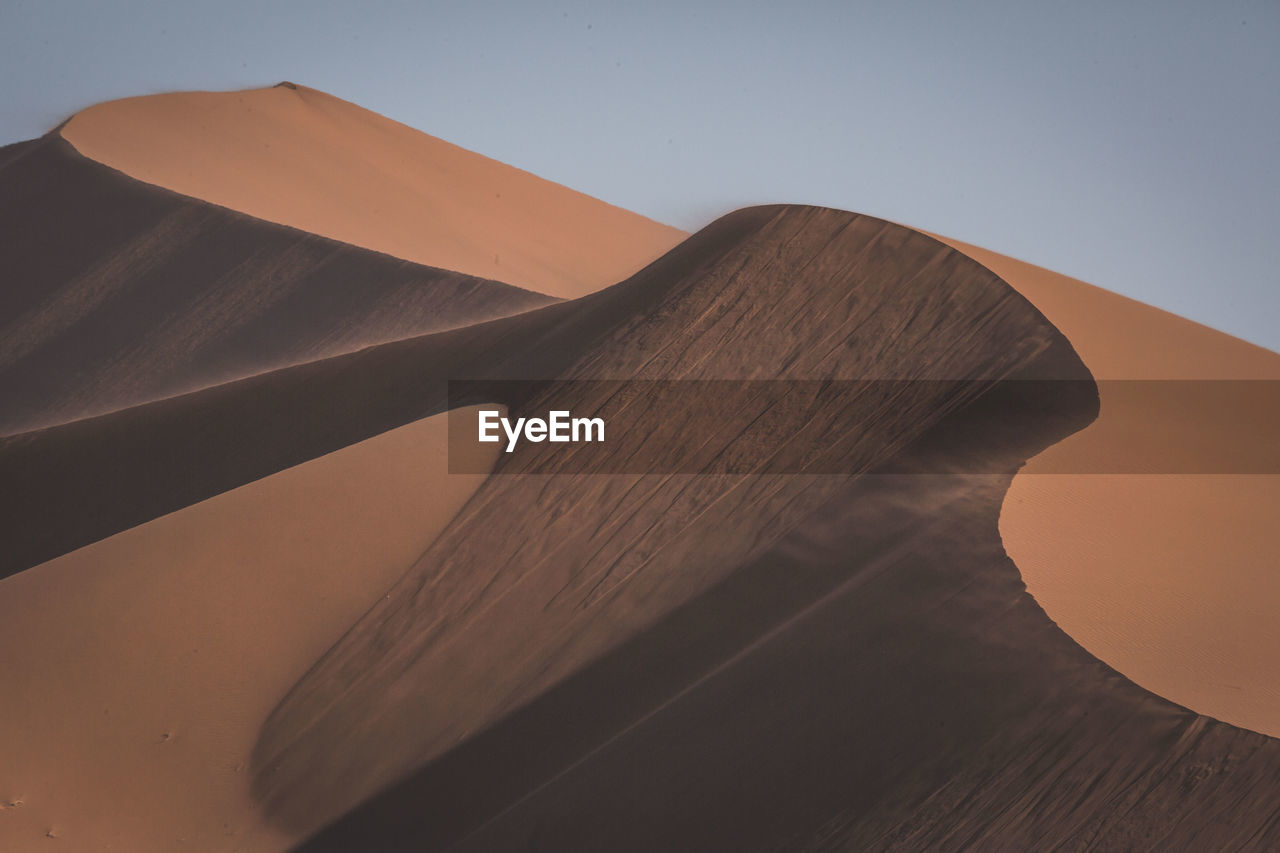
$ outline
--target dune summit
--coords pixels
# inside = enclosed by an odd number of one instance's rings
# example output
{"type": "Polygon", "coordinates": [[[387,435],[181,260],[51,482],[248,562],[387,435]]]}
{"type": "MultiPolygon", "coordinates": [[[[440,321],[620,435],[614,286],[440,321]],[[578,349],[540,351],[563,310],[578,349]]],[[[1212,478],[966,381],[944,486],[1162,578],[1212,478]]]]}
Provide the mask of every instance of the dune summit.
{"type": "Polygon", "coordinates": [[[290,84],[239,92],[194,92],[136,97],[100,104],[78,113],[59,131],[80,153],[138,179],[258,217],[415,262],[503,282],[555,296],[572,297],[615,283],[659,256],[686,236],[683,232],[458,147],[317,90],[290,84]]]}

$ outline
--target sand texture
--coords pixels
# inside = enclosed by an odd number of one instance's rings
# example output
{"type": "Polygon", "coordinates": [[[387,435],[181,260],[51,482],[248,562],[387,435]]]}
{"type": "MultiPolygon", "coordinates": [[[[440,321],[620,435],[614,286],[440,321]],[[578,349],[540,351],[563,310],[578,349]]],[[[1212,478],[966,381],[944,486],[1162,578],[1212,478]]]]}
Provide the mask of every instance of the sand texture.
{"type": "Polygon", "coordinates": [[[1055,622],[1090,651],[1151,691],[1219,719],[1272,735],[1280,735],[1280,572],[1277,568],[1276,508],[1280,506],[1280,476],[1269,474],[1037,474],[1043,471],[1099,470],[1086,459],[1189,459],[1224,448],[1244,459],[1275,455],[1280,395],[1256,395],[1260,408],[1201,405],[1202,395],[1147,394],[1125,380],[1280,380],[1280,355],[1168,313],[1035,266],[949,240],[1002,277],[1034,303],[1070,341],[1100,385],[1101,412],[1094,424],[1038,455],[1013,481],[999,524],[1005,545],[1033,594],[1055,622]]]}

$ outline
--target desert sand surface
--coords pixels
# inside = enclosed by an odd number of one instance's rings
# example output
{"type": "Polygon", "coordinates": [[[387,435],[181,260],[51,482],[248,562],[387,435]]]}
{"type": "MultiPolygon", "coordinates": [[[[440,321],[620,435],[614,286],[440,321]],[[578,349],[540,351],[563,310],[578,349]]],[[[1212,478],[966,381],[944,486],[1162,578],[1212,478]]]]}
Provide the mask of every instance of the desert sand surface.
{"type": "MultiPolygon", "coordinates": [[[[815,477],[492,476],[408,573],[291,689],[261,730],[250,764],[256,796],[274,825],[298,834],[364,799],[364,804],[310,840],[306,849],[440,849],[705,849],[709,841],[743,842],[739,849],[1089,845],[1227,846],[1275,844],[1278,743],[1196,715],[1138,687],[1080,648],[1036,607],[1002,548],[996,525],[1007,482],[1021,460],[1087,424],[1097,411],[1087,398],[1062,409],[1011,406],[998,394],[939,401],[920,382],[919,398],[871,401],[844,450],[871,471],[917,467],[933,476],[815,477]],[[979,477],[939,476],[949,459],[991,453],[1005,473],[979,477]],[[1010,412],[1045,411],[1045,420],[1017,421],[1022,440],[1008,442],[1010,412]]],[[[415,413],[402,403],[447,376],[488,363],[499,377],[673,376],[935,375],[941,365],[987,377],[1087,376],[1064,338],[1001,280],[922,235],[849,213],[784,207],[743,210],[711,226],[634,279],[581,300],[284,370],[173,401],[216,421],[218,410],[265,413],[237,426],[243,446],[314,422],[324,400],[340,430],[384,430],[415,413]],[[811,286],[794,287],[798,268],[811,286]]]]}
{"type": "Polygon", "coordinates": [[[0,266],[7,276],[0,297],[0,436],[124,408],[291,364],[313,360],[375,344],[515,313],[554,301],[549,297],[497,282],[401,260],[258,219],[147,184],[81,156],[60,136],[54,134],[0,151],[0,266]]]}
{"type": "Polygon", "coordinates": [[[440,416],[414,422],[151,521],[0,582],[0,720],[0,805],[0,849],[16,852],[53,849],[154,851],[193,850],[279,851],[298,841],[263,822],[250,792],[249,756],[260,726],[278,698],[340,634],[410,566],[485,478],[446,473],[446,418],[440,416]]]}
{"type": "MultiPolygon", "coordinates": [[[[0,437],[0,632],[4,719],[0,846],[139,849],[470,850],[1231,849],[1280,847],[1280,741],[1211,718],[1192,687],[1214,674],[1245,683],[1277,671],[1267,654],[1232,658],[1203,637],[1245,612],[1237,646],[1266,641],[1258,529],[1274,478],[1228,478],[1211,505],[1201,476],[1180,491],[1133,476],[1097,495],[1030,494],[1024,484],[1090,478],[1023,474],[1083,440],[1128,454],[1145,414],[1123,418],[1103,379],[1273,377],[1232,339],[1060,277],[869,217],[821,208],[779,205],[734,211],[691,237],[456,147],[314,90],[285,83],[272,89],[132,98],[87,109],[47,138],[0,149],[0,225],[26,229],[8,250],[25,276],[2,297],[11,399],[28,404],[22,433],[0,437]],[[599,473],[575,467],[543,445],[476,460],[472,477],[444,475],[446,379],[532,380],[491,397],[497,404],[588,409],[614,401],[559,379],[893,379],[852,399],[777,412],[766,397],[685,404],[646,424],[644,442],[669,449],[705,436],[679,473],[599,473]],[[1186,646],[1148,644],[1133,660],[1151,679],[1087,644],[1023,587],[1081,593],[1063,549],[1131,573],[1105,601],[1064,604],[1127,627],[1152,616],[1161,633],[1200,617],[1186,646]],[[816,462],[805,472],[724,473],[724,458],[750,459],[779,442],[816,462]],[[1165,520],[1127,525],[1159,541],[1108,545],[1121,498],[1159,509],[1165,520]],[[1207,584],[1205,560],[1234,560],[1233,585],[1207,584]],[[1159,592],[1130,563],[1174,562],[1159,592]],[[1068,393],[1023,379],[1075,379],[1068,393]]],[[[1256,710],[1268,701],[1258,688],[1238,707],[1256,710]]]]}
{"type": "MultiPolygon", "coordinates": [[[[182,701],[160,702],[117,731],[111,759],[172,782],[159,796],[183,819],[159,822],[160,834],[227,830],[179,794],[184,773],[223,750],[245,766],[200,778],[211,800],[260,850],[305,837],[301,850],[581,850],[1079,848],[1223,849],[1280,844],[1280,742],[1196,714],[1136,685],[1064,634],[1027,593],[997,529],[1007,487],[1023,461],[1093,422],[1099,402],[1089,373],[1069,341],[1030,302],[983,265],[919,232],[843,211],[777,205],[739,211],[713,223],[631,278],[597,293],[487,322],[410,337],[0,441],[9,573],[0,591],[36,589],[13,622],[17,641],[71,651],[24,679],[54,693],[50,708],[118,689],[100,673],[53,680],[73,667],[107,669],[75,627],[42,628],[37,605],[63,593],[81,613],[112,591],[81,592],[62,567],[99,550],[154,601],[193,601],[131,565],[156,568],[166,541],[213,536],[204,553],[228,555],[224,541],[243,524],[262,533],[222,591],[275,583],[291,595],[303,570],[294,553],[341,557],[332,622],[322,632],[261,602],[243,603],[282,652],[243,674],[229,656],[202,665],[173,611],[208,636],[239,611],[208,607],[211,570],[187,581],[198,599],[187,608],[104,609],[131,680],[152,664],[189,704],[209,705],[202,684],[245,690],[225,735],[206,728],[183,763],[132,750],[157,728],[157,750],[184,744],[182,701]],[[533,379],[498,403],[537,405],[560,378],[657,378],[976,380],[958,384],[914,380],[843,409],[774,420],[750,405],[689,407],[669,413],[659,444],[707,433],[704,473],[524,475],[522,465],[545,456],[537,447],[505,457],[458,510],[383,536],[413,553],[394,569],[340,543],[271,552],[282,529],[344,537],[347,526],[315,486],[268,504],[307,516],[303,521],[198,518],[185,533],[164,527],[341,456],[446,410],[445,378],[533,379]],[[769,445],[818,440],[851,474],[717,474],[721,455],[769,445]],[[1076,380],[1074,395],[1044,394],[1044,378],[1076,380]],[[131,619],[154,625],[155,642],[138,643],[131,619]],[[954,474],[976,458],[990,474],[954,474]]],[[[391,480],[370,487],[371,538],[437,484],[397,451],[375,454],[391,480]]],[[[81,711],[30,727],[74,766],[81,711]]],[[[41,831],[72,837],[63,812],[41,831]]],[[[54,771],[43,784],[74,786],[79,775],[54,771]]],[[[105,765],[88,753],[86,780],[105,765]]]]}
{"type": "Polygon", "coordinates": [[[1096,422],[1032,459],[1012,483],[999,523],[1006,547],[1034,595],[1052,619],[1084,647],[1144,687],[1206,715],[1272,735],[1280,735],[1280,601],[1275,514],[1280,502],[1280,476],[1269,474],[1037,473],[1102,469],[1085,462],[1112,454],[1136,459],[1155,446],[1177,459],[1207,452],[1197,445],[1207,442],[1259,460],[1276,452],[1276,413],[1280,400],[1271,393],[1260,411],[1229,412],[1196,406],[1197,399],[1142,397],[1122,380],[1280,380],[1280,355],[1177,316],[1041,268],[947,238],[941,238],[987,266],[1027,297],[1068,339],[1098,382],[1102,408],[1096,422]],[[1174,424],[1177,431],[1154,430],[1158,424],[1174,424]]]}
{"type": "Polygon", "coordinates": [[[572,297],[615,283],[661,255],[687,234],[453,145],[322,92],[292,83],[242,92],[194,92],[137,97],[101,104],[79,112],[60,131],[81,153],[140,180],[265,219],[408,260],[507,283],[550,295],[572,297]]]}

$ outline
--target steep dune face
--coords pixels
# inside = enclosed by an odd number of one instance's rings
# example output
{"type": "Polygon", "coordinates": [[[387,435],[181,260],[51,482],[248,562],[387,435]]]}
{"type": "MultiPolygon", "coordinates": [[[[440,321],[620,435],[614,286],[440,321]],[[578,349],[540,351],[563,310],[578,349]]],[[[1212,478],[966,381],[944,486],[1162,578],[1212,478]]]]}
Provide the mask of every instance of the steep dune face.
{"type": "Polygon", "coordinates": [[[287,83],[267,89],[221,93],[195,92],[130,98],[94,106],[74,116],[60,131],[80,152],[140,180],[265,219],[408,260],[496,280],[556,296],[574,297],[620,281],[684,239],[682,232],[460,148],[316,90],[287,83]]]}
{"type": "MultiPolygon", "coordinates": [[[[68,849],[279,851],[295,840],[263,824],[249,791],[248,760],[259,727],[280,695],[412,563],[485,478],[447,473],[447,424],[443,416],[415,422],[149,522],[0,582],[0,720],[0,804],[20,802],[0,816],[0,849],[13,852],[47,849],[49,832],[68,849]]],[[[476,466],[493,464],[492,450],[476,466]]]]}
{"type": "MultiPolygon", "coordinates": [[[[258,789],[270,812],[293,828],[314,827],[317,813],[339,813],[507,716],[756,559],[803,519],[848,486],[849,475],[797,473],[716,474],[710,465],[699,474],[558,474],[552,478],[514,474],[492,477],[410,572],[302,680],[267,722],[254,758],[258,789]]],[[[543,348],[576,353],[553,378],[713,379],[904,379],[889,396],[865,395],[836,419],[817,404],[779,434],[796,442],[811,422],[831,424],[816,436],[822,449],[841,448],[844,471],[865,472],[890,462],[896,448],[923,441],[944,417],[992,394],[991,384],[1011,375],[1088,378],[1063,340],[1016,293],[968,259],[913,231],[850,213],[802,208],[756,208],[732,214],[638,277],[590,298],[539,312],[565,318],[534,337],[543,348]],[[984,379],[952,386],[927,380],[984,379]]],[[[749,405],[704,399],[662,414],[673,435],[707,437],[710,459],[758,440],[761,412],[749,405]]],[[[1058,431],[1082,424],[1093,414],[1089,390],[1058,431]]],[[[557,405],[590,412],[590,400],[577,408],[573,389],[557,405]]],[[[511,344],[530,352],[521,335],[511,344]]]]}
{"type": "Polygon", "coordinates": [[[520,312],[553,301],[550,297],[464,274],[414,264],[260,220],[144,184],[83,157],[57,135],[16,146],[0,163],[0,263],[7,277],[0,298],[0,436],[83,417],[374,344],[520,312]]]}
{"type": "Polygon", "coordinates": [[[1155,693],[1222,720],[1273,735],[1280,734],[1280,622],[1280,575],[1276,571],[1275,507],[1280,506],[1280,475],[1208,472],[1191,474],[1043,473],[1088,470],[1089,460],[1107,456],[1137,459],[1156,449],[1173,457],[1195,458],[1202,444],[1230,444],[1235,454],[1260,460],[1274,453],[1278,400],[1274,393],[1262,395],[1259,411],[1232,411],[1198,405],[1200,400],[1138,393],[1130,380],[1280,380],[1280,355],[1073,279],[963,243],[946,240],[1001,276],[1030,300],[1068,338],[1099,383],[1101,411],[1097,422],[1034,458],[1013,482],[999,522],[1006,547],[1037,600],[1064,630],[1091,652],[1155,693]],[[1177,432],[1156,439],[1163,424],[1177,424],[1177,432]]]}

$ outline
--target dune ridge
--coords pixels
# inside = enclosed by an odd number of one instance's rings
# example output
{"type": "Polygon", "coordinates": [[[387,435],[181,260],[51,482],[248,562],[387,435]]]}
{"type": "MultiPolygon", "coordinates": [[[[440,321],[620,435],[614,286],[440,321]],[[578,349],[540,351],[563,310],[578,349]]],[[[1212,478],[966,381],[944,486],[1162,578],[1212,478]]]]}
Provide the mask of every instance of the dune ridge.
{"type": "MultiPolygon", "coordinates": [[[[0,556],[0,573],[8,574],[194,502],[402,424],[438,413],[447,405],[445,381],[452,378],[563,379],[575,360],[595,342],[632,334],[676,287],[690,288],[740,245],[766,207],[724,217],[636,276],[609,291],[495,321],[411,338],[251,377],[183,395],[0,440],[0,475],[14,487],[0,499],[16,545],[0,556]]],[[[868,339],[867,368],[868,378],[892,376],[893,359],[876,368],[883,343],[868,339]]],[[[699,287],[721,287],[732,274],[719,270],[699,287]]],[[[760,371],[745,364],[736,367],[737,378],[760,378],[760,371]]],[[[946,365],[931,368],[924,378],[954,378],[946,365]]],[[[929,272],[945,281],[953,262],[941,262],[929,272]]],[[[788,333],[801,340],[804,329],[790,324],[788,333]]],[[[619,367],[617,375],[627,375],[638,363],[619,367]]],[[[882,238],[891,246],[905,237],[882,238]]],[[[889,263],[878,255],[867,262],[889,263]]]]}
{"type": "Polygon", "coordinates": [[[268,220],[411,261],[510,284],[559,297],[575,297],[622,280],[680,242],[687,234],[453,145],[323,92],[293,83],[239,92],[189,92],[129,98],[93,106],[73,116],[59,131],[81,153],[140,180],[268,220]]]}

